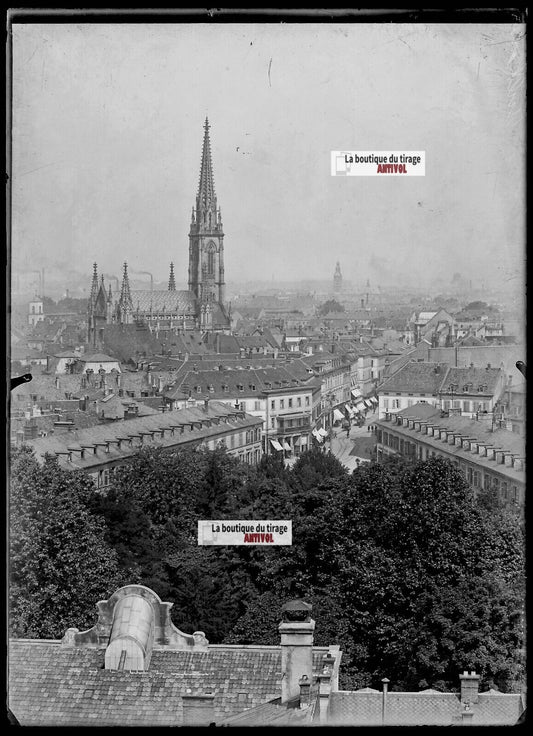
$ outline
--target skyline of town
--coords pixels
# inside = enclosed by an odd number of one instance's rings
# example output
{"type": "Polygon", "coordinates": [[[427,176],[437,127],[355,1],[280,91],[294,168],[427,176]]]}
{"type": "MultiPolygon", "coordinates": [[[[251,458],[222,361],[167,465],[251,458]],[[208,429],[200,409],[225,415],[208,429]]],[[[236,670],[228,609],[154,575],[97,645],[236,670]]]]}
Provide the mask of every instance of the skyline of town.
{"type": "Polygon", "coordinates": [[[339,259],[346,281],[391,285],[446,285],[456,272],[479,287],[521,289],[524,278],[524,92],[520,74],[524,51],[520,25],[395,25],[217,26],[51,25],[14,28],[13,101],[13,204],[11,266],[14,279],[31,267],[89,278],[94,260],[108,273],[119,277],[125,259],[133,272],[151,272],[154,280],[165,281],[172,260],[178,283],[186,282],[187,236],[201,149],[201,126],[206,115],[211,119],[215,185],[226,232],[226,281],[238,284],[262,277],[269,282],[325,279],[339,259]],[[427,150],[425,178],[332,177],[329,172],[330,151],[340,147],[376,150],[401,147],[427,150]]]}

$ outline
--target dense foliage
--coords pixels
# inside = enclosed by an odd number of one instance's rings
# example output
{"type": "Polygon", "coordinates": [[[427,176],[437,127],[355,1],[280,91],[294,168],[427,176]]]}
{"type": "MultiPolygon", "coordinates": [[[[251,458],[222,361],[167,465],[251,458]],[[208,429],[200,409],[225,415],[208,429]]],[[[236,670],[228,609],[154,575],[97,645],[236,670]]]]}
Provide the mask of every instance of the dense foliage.
{"type": "Polygon", "coordinates": [[[9,508],[9,535],[10,629],[14,636],[34,638],[60,638],[71,625],[83,629],[94,624],[97,602],[108,597],[110,590],[128,582],[128,576],[118,565],[116,551],[105,542],[106,522],[89,511],[87,504],[94,491],[93,483],[83,472],[70,472],[60,469],[56,460],[49,457],[41,467],[32,454],[23,449],[12,454],[9,508]]]}
{"type": "Polygon", "coordinates": [[[324,316],[330,313],[341,313],[345,311],[344,306],[335,299],[329,299],[317,308],[317,312],[318,316],[324,316]]]}
{"type": "Polygon", "coordinates": [[[506,691],[522,676],[520,650],[523,645],[524,541],[519,520],[492,501],[475,499],[465,481],[452,464],[438,459],[416,464],[399,462],[363,466],[350,475],[332,455],[315,450],[305,453],[290,470],[273,457],[266,457],[256,469],[240,464],[221,450],[168,452],[154,449],[140,451],[119,474],[107,494],[96,494],[81,474],[63,472],[50,460],[40,470],[34,458],[21,452],[13,464],[11,515],[12,630],[19,636],[58,636],[69,626],[94,622],[95,601],[110,594],[122,581],[144,583],[173,604],[173,622],[184,631],[203,630],[211,642],[279,644],[280,606],[290,597],[300,594],[313,604],[316,644],[339,643],[342,649],[341,688],[375,686],[387,675],[393,689],[456,688],[460,671],[474,669],[488,682],[506,691]],[[197,519],[293,519],[293,544],[289,547],[197,547],[197,519]]]}

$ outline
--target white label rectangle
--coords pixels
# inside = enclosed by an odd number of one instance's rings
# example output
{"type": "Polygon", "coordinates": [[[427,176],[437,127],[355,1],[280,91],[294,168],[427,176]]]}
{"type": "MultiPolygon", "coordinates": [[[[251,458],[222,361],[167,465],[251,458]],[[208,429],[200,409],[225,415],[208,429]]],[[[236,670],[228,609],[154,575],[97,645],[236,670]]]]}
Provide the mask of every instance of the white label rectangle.
{"type": "Polygon", "coordinates": [[[331,176],[425,176],[425,151],[331,151],[331,176]]]}
{"type": "Polygon", "coordinates": [[[198,545],[206,546],[225,545],[262,545],[266,546],[283,545],[292,545],[292,521],[288,520],[198,520],[198,545]]]}

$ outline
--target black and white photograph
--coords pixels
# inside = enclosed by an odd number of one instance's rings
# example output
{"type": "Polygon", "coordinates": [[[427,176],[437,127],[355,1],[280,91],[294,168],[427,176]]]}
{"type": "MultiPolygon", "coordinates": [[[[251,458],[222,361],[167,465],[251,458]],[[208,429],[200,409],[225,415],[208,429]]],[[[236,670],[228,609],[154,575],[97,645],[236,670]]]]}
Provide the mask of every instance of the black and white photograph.
{"type": "Polygon", "coordinates": [[[124,11],[7,10],[6,456],[6,723],[23,727],[207,727],[514,726],[526,724],[526,336],[526,11],[448,11],[264,10],[124,11]]]}

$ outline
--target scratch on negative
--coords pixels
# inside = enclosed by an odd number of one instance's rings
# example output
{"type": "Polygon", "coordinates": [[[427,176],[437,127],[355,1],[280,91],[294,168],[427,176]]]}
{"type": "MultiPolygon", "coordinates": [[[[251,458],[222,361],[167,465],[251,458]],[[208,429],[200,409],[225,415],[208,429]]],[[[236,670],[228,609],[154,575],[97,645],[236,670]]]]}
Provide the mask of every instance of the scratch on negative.
{"type": "Polygon", "coordinates": [[[270,77],[271,72],[272,58],[271,56],[269,63],[268,72],[269,85],[271,88],[271,75],[270,77]]]}

